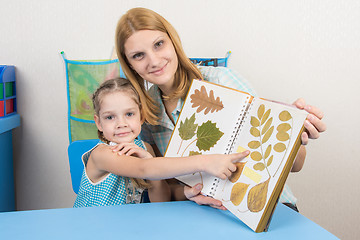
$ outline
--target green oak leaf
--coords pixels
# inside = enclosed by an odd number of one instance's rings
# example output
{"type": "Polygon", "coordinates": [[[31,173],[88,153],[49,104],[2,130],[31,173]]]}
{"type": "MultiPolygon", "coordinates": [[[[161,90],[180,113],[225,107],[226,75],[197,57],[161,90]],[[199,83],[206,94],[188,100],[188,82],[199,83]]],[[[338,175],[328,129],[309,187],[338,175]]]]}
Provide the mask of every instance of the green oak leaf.
{"type": "Polygon", "coordinates": [[[220,129],[216,127],[216,123],[212,123],[210,120],[198,127],[197,134],[197,140],[198,138],[196,145],[199,149],[200,150],[208,150],[216,144],[218,140],[222,137],[224,133],[219,130],[220,129]]]}
{"type": "Polygon", "coordinates": [[[179,132],[179,136],[180,136],[182,140],[188,140],[192,138],[195,134],[197,132],[195,132],[198,125],[199,124],[195,124],[195,113],[189,118],[191,119],[186,118],[184,122],[181,121],[180,123],[179,132]]]}

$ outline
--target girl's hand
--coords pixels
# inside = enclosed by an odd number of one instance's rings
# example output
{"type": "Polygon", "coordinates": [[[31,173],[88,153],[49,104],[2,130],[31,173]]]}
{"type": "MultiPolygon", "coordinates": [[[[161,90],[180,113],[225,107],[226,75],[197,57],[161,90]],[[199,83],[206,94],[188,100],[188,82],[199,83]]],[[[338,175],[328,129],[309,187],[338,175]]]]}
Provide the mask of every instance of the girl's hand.
{"type": "Polygon", "coordinates": [[[185,196],[188,200],[196,202],[199,205],[208,205],[214,208],[221,209],[221,210],[225,210],[227,209],[223,206],[221,201],[207,196],[202,195],[201,192],[202,188],[202,184],[198,183],[200,184],[198,184],[191,188],[187,186],[184,187],[184,194],[185,196]]]}
{"type": "Polygon", "coordinates": [[[111,146],[111,148],[113,152],[117,152],[118,155],[124,155],[131,156],[129,155],[135,156],[141,158],[152,158],[152,155],[148,152],[142,148],[138,146],[134,143],[122,143],[114,146],[111,146]]]}
{"type": "Polygon", "coordinates": [[[204,165],[204,171],[212,175],[222,179],[224,180],[229,177],[230,177],[232,173],[236,171],[237,167],[236,167],[235,163],[240,161],[244,159],[250,152],[248,150],[241,153],[236,153],[227,155],[225,154],[216,154],[206,155],[206,157],[204,165]]]}
{"type": "Polygon", "coordinates": [[[308,144],[309,139],[316,139],[320,137],[320,133],[326,131],[326,126],[322,119],[324,115],[321,110],[314,106],[313,106],[306,104],[305,100],[301,98],[299,98],[293,103],[297,108],[306,110],[309,114],[306,119],[304,125],[306,129],[306,130],[302,135],[302,144],[304,145],[308,144]]]}

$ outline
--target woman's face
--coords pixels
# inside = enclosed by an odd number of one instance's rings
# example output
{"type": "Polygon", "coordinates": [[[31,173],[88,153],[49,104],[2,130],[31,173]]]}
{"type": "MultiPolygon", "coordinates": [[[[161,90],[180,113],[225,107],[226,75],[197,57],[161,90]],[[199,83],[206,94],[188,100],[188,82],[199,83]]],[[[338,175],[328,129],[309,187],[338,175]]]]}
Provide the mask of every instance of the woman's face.
{"type": "Polygon", "coordinates": [[[172,42],[166,33],[154,30],[140,30],[131,35],[126,41],[124,45],[126,57],[132,68],[145,80],[151,83],[159,86],[163,93],[167,95],[171,93],[174,81],[174,76],[178,66],[178,59],[172,42]]]}

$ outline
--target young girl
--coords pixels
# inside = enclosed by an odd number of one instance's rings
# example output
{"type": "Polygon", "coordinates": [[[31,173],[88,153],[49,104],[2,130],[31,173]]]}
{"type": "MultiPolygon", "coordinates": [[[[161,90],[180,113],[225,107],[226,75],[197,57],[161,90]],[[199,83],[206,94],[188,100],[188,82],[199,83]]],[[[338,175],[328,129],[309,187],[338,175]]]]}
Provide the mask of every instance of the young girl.
{"type": "MultiPolygon", "coordinates": [[[[203,67],[195,66],[184,53],[180,39],[173,26],[157,13],[145,8],[133,8],[121,17],[117,25],[116,34],[116,50],[122,68],[126,76],[135,87],[144,103],[142,107],[152,113],[145,117],[146,123],[141,134],[141,139],[150,143],[158,156],[162,156],[170,139],[176,121],[180,113],[183,102],[189,88],[192,79],[202,79],[255,94],[247,82],[230,69],[221,67],[203,67]],[[146,92],[144,81],[152,83],[152,87],[146,92]]],[[[324,114],[317,108],[306,104],[303,99],[298,99],[294,105],[309,112],[309,116],[305,123],[306,132],[302,136],[302,143],[306,146],[309,138],[315,139],[327,128],[321,120],[324,114]]],[[[220,201],[200,195],[201,185],[189,188],[174,184],[172,191],[173,198],[181,200],[187,198],[201,204],[207,204],[223,209],[220,201]]],[[[297,155],[292,171],[298,171],[302,168],[306,154],[304,145],[297,155]]],[[[286,186],[280,201],[294,202],[296,200],[286,186]]]]}
{"type": "Polygon", "coordinates": [[[93,102],[95,113],[94,117],[101,142],[82,156],[85,167],[76,201],[73,207],[81,207],[115,205],[140,202],[141,190],[148,187],[150,200],[161,201],[166,201],[169,195],[166,188],[159,181],[147,182],[142,179],[157,180],[203,171],[223,179],[230,176],[232,172],[236,170],[235,162],[244,158],[249,153],[228,155],[217,155],[197,156],[181,158],[152,158],[153,151],[150,145],[136,139],[140,132],[142,123],[149,113],[144,108],[136,91],[128,80],[120,78],[105,81],[96,91],[93,96],[93,102]],[[119,151],[115,152],[111,149],[111,145],[117,145],[119,151]]]}

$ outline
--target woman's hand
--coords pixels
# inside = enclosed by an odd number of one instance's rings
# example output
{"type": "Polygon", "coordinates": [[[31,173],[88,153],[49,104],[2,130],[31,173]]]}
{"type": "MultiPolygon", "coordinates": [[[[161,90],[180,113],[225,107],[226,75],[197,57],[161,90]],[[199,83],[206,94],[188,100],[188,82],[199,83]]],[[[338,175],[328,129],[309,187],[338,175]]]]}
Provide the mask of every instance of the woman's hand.
{"type": "Polygon", "coordinates": [[[152,158],[152,156],[149,152],[138,146],[134,143],[123,143],[112,146],[111,147],[112,151],[115,152],[120,155],[135,156],[141,158],[152,158]]]}
{"type": "Polygon", "coordinates": [[[320,137],[320,133],[326,131],[326,126],[322,119],[324,115],[321,110],[314,106],[313,106],[306,104],[305,100],[301,98],[299,98],[293,103],[297,108],[305,110],[309,113],[306,120],[305,121],[304,125],[306,129],[306,131],[301,135],[302,143],[303,145],[307,145],[310,138],[311,139],[316,139],[320,137]]]}
{"type": "Polygon", "coordinates": [[[214,208],[221,209],[221,210],[225,210],[227,209],[223,206],[221,201],[213,198],[202,195],[201,192],[202,188],[202,184],[198,183],[200,184],[198,184],[191,188],[187,186],[184,187],[184,194],[187,199],[191,201],[193,201],[200,205],[208,205],[214,208]]]}

